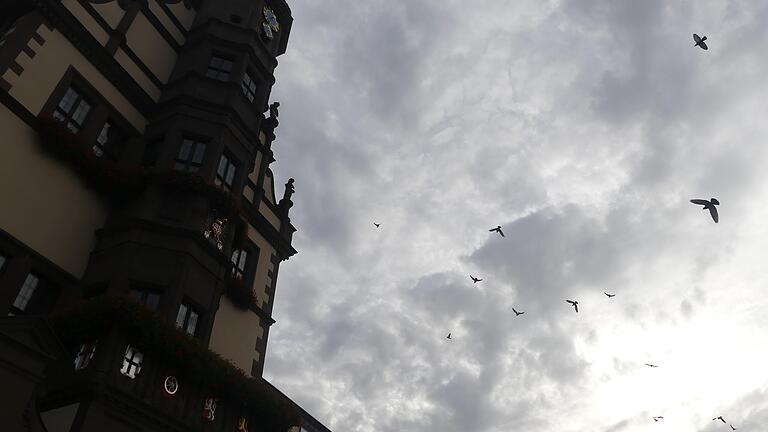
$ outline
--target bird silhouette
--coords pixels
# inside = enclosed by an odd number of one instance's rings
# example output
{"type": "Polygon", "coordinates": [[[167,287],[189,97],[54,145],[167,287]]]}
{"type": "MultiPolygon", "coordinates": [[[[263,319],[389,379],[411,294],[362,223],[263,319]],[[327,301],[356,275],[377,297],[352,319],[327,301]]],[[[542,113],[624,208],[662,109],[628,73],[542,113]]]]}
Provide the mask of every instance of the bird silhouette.
{"type": "Polygon", "coordinates": [[[653,419],[655,422],[659,422],[657,421],[661,420],[665,418],[662,416],[657,416],[653,417],[653,419]]]}
{"type": "Polygon", "coordinates": [[[470,275],[470,277],[473,281],[473,283],[477,283],[483,280],[484,279],[473,277],[475,276],[470,275]]]}
{"type": "Polygon", "coordinates": [[[725,425],[726,422],[723,417],[724,416],[720,416],[716,417],[712,419],[713,421],[718,420],[722,421],[725,425]]]}
{"type": "Polygon", "coordinates": [[[576,313],[578,313],[578,301],[566,300],[565,301],[570,304],[574,307],[576,313]]]}
{"type": "Polygon", "coordinates": [[[446,339],[451,339],[451,333],[448,333],[448,336],[447,334],[446,339]]]}
{"type": "Polygon", "coordinates": [[[715,198],[711,198],[710,200],[698,199],[691,199],[690,202],[694,204],[701,205],[703,206],[703,210],[709,210],[711,216],[715,223],[719,223],[719,217],[717,209],[715,206],[720,205],[719,201],[715,198]]]}
{"type": "Polygon", "coordinates": [[[708,50],[708,45],[704,42],[707,40],[707,36],[700,37],[696,34],[694,32],[693,37],[694,41],[696,42],[694,46],[698,46],[702,49],[704,50],[708,50]]]}
{"type": "Polygon", "coordinates": [[[512,309],[516,316],[519,316],[525,313],[525,311],[519,312],[513,307],[512,309]]]}
{"type": "Polygon", "coordinates": [[[373,224],[374,224],[376,228],[379,228],[381,224],[379,223],[374,222],[373,224]]]}
{"type": "Polygon", "coordinates": [[[606,292],[603,293],[609,298],[611,298],[615,296],[615,294],[610,294],[606,292]]]}
{"type": "Polygon", "coordinates": [[[653,368],[658,368],[658,365],[651,364],[647,363],[644,364],[647,366],[653,368]]]}
{"type": "Polygon", "coordinates": [[[731,429],[735,431],[736,430],[738,429],[734,427],[734,426],[729,424],[729,425],[731,428],[731,429]]]}
{"type": "Polygon", "coordinates": [[[496,226],[498,227],[487,230],[490,232],[494,232],[494,231],[501,235],[503,237],[505,237],[504,233],[502,231],[501,226],[496,226]]]}

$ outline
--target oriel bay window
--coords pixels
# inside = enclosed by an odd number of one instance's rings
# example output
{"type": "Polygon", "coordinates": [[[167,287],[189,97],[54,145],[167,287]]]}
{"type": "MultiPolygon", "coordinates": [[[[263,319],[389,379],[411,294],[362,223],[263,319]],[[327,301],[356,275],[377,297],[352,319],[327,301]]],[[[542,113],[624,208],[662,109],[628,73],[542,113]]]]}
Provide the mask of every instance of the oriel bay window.
{"type": "Polygon", "coordinates": [[[206,143],[188,138],[184,138],[178,154],[175,160],[174,169],[182,171],[186,171],[194,173],[198,172],[202,164],[206,148],[206,143]]]}
{"type": "Polygon", "coordinates": [[[236,165],[232,161],[232,159],[225,154],[222,154],[219,163],[216,174],[215,181],[216,186],[221,187],[227,191],[231,191],[236,173],[236,165]]]}
{"type": "Polygon", "coordinates": [[[53,118],[65,124],[68,129],[74,133],[79,132],[87,116],[91,109],[91,103],[84,99],[80,92],[71,87],[69,87],[64,95],[57,105],[53,113],[53,118]]]}

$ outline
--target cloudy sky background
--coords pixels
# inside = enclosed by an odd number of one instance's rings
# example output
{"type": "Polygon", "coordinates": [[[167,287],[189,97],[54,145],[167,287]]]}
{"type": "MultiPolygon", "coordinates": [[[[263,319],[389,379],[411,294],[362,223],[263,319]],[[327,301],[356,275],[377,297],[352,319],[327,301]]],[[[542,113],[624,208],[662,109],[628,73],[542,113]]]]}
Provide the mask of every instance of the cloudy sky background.
{"type": "Polygon", "coordinates": [[[282,265],[264,375],[335,432],[468,431],[594,432],[675,431],[711,432],[731,429],[710,419],[721,414],[740,431],[761,430],[768,421],[768,270],[768,176],[765,141],[768,136],[768,59],[768,3],[749,0],[674,2],[659,0],[402,0],[291,0],[295,20],[287,54],[280,58],[273,98],[282,104],[274,166],[279,195],[288,176],[297,180],[292,213],[298,254],[282,265]],[[721,222],[716,225],[689,198],[719,198],[721,222]],[[709,52],[693,48],[692,32],[709,36],[709,52]],[[564,301],[567,297],[581,302],[578,315],[564,301]],[[486,231],[497,225],[504,227],[505,239],[486,231]],[[472,285],[469,273],[485,280],[472,285]],[[515,318],[512,307],[527,313],[515,318]],[[610,301],[601,292],[617,293],[610,301]]]}

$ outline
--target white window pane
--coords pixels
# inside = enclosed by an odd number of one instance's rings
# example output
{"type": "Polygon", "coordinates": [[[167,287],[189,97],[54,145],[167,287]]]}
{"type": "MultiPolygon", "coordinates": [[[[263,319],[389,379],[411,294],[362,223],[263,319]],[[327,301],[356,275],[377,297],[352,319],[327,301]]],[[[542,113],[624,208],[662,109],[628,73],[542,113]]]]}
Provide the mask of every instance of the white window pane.
{"type": "Polygon", "coordinates": [[[97,139],[97,142],[103,146],[104,145],[108,142],[109,130],[110,132],[111,124],[108,122],[106,122],[103,127],[97,139]]]}
{"type": "Polygon", "coordinates": [[[183,142],[179,152],[178,159],[181,160],[188,160],[192,146],[192,141],[185,139],[183,142]]]}
{"type": "Polygon", "coordinates": [[[90,104],[83,100],[81,100],[76,109],[76,110],[72,116],[72,119],[80,125],[82,125],[84,120],[91,108],[90,104]]]}
{"type": "Polygon", "coordinates": [[[66,113],[69,113],[79,95],[76,91],[71,88],[69,88],[57,106],[66,113]]]}
{"type": "Polygon", "coordinates": [[[180,328],[184,326],[184,321],[186,317],[188,309],[186,305],[182,304],[181,304],[177,315],[176,322],[176,326],[180,328]]]}
{"type": "Polygon", "coordinates": [[[193,158],[193,162],[199,164],[201,163],[204,155],[205,149],[205,144],[201,143],[197,143],[197,145],[195,149],[195,153],[193,158]]]}
{"type": "Polygon", "coordinates": [[[13,304],[17,308],[22,311],[26,310],[26,308],[35,291],[38,284],[39,280],[35,275],[29,274],[26,279],[15,300],[13,304]]]}
{"type": "Polygon", "coordinates": [[[195,335],[196,326],[198,319],[198,314],[193,311],[192,312],[190,309],[188,322],[186,328],[186,332],[191,335],[195,335]]]}

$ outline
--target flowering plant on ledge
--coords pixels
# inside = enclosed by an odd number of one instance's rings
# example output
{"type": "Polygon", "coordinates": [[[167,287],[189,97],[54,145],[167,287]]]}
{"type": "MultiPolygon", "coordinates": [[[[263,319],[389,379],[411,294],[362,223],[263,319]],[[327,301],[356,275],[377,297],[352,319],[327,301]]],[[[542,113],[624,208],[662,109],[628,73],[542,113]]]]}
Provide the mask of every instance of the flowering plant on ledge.
{"type": "Polygon", "coordinates": [[[257,305],[257,299],[252,289],[241,279],[232,277],[227,280],[225,292],[235,306],[242,310],[249,310],[255,308],[257,305]]]}
{"type": "Polygon", "coordinates": [[[37,129],[39,137],[38,144],[52,156],[70,165],[79,176],[95,191],[111,197],[121,198],[132,195],[137,195],[150,185],[155,185],[173,193],[190,193],[204,195],[220,215],[226,217],[231,221],[242,220],[243,212],[239,198],[207,181],[199,174],[171,170],[160,172],[150,171],[141,167],[131,169],[120,167],[112,161],[95,155],[91,147],[70,131],[60,122],[50,117],[40,117],[37,129]]]}

